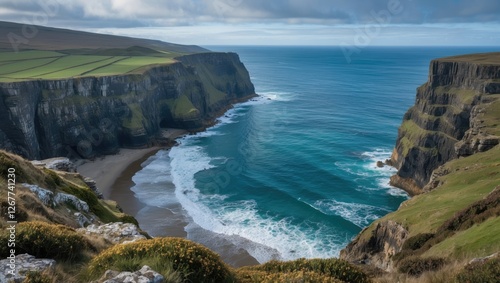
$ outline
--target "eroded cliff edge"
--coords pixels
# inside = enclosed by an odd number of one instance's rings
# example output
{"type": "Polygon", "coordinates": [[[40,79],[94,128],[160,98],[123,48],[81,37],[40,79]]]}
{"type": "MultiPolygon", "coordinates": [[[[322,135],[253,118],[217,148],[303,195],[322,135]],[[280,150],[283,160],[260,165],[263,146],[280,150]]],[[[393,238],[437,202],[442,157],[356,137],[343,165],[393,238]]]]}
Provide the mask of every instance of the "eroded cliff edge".
{"type": "Polygon", "coordinates": [[[390,161],[398,170],[397,174],[391,178],[391,184],[405,190],[412,195],[420,194],[431,179],[434,170],[448,161],[463,156],[467,156],[490,149],[499,143],[500,137],[495,122],[487,116],[498,110],[498,95],[500,91],[500,67],[492,61],[498,54],[480,54],[472,56],[459,56],[433,60],[430,64],[429,76],[428,81],[417,89],[415,105],[408,110],[399,129],[396,145],[390,161]]]}
{"type": "Polygon", "coordinates": [[[120,146],[133,147],[144,147],[155,143],[161,132],[161,127],[174,127],[192,130],[198,130],[210,124],[215,117],[235,102],[247,99],[256,94],[248,72],[236,53],[224,53],[206,52],[176,57],[177,63],[153,67],[140,74],[128,74],[112,76],[71,78],[59,80],[36,80],[6,83],[0,83],[0,147],[18,154],[29,159],[40,159],[58,156],[68,156],[77,155],[88,158],[97,155],[115,153],[120,146]]]}
{"type": "Polygon", "coordinates": [[[362,231],[340,252],[340,258],[359,264],[367,265],[389,271],[396,271],[406,260],[423,261],[432,258],[448,262],[468,260],[493,254],[500,250],[498,238],[500,231],[500,201],[498,197],[500,188],[500,89],[500,53],[466,55],[433,60],[430,65],[429,80],[418,89],[415,105],[405,114],[390,162],[399,170],[390,182],[415,196],[402,203],[398,210],[381,218],[362,231]]]}

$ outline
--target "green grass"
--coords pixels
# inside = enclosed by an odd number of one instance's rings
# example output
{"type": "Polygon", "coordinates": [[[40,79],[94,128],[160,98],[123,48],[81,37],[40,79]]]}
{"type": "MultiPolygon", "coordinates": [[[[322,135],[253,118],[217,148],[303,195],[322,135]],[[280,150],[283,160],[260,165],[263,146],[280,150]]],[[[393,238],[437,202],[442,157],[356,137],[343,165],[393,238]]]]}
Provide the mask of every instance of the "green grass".
{"type": "Polygon", "coordinates": [[[496,65],[500,64],[500,52],[494,52],[490,53],[483,53],[473,54],[461,55],[443,58],[438,59],[438,61],[443,62],[467,62],[481,64],[487,64],[496,65]]]}
{"type": "Polygon", "coordinates": [[[408,229],[410,237],[426,233],[435,233],[438,228],[455,214],[488,195],[494,188],[500,184],[500,145],[486,152],[480,153],[464,158],[456,159],[445,164],[444,166],[450,173],[438,179],[445,183],[431,192],[415,196],[411,199],[403,203],[397,211],[389,214],[371,224],[361,235],[361,240],[367,240],[378,223],[383,221],[392,220],[401,224],[408,229]]]}
{"type": "Polygon", "coordinates": [[[438,86],[440,87],[435,88],[434,92],[439,95],[447,94],[451,94],[452,95],[457,96],[460,101],[465,104],[471,104],[474,97],[478,96],[478,92],[472,89],[466,89],[450,87],[438,86]]]}
{"type": "Polygon", "coordinates": [[[489,134],[500,136],[500,95],[495,95],[495,97],[499,97],[488,106],[486,108],[484,112],[485,113],[483,117],[481,117],[484,122],[483,125],[484,126],[483,130],[489,134]]]}
{"type": "Polygon", "coordinates": [[[444,165],[451,173],[440,178],[444,183],[441,187],[428,193],[416,196],[409,200],[396,212],[390,214],[383,218],[383,220],[393,220],[406,226],[410,233],[410,237],[422,233],[436,232],[434,231],[455,213],[465,208],[474,202],[481,199],[491,192],[500,182],[500,147],[498,146],[485,153],[479,153],[466,158],[454,160],[444,165]]]}
{"type": "Polygon", "coordinates": [[[186,95],[182,95],[176,99],[172,100],[171,99],[167,101],[167,105],[169,106],[170,110],[174,117],[174,118],[178,119],[185,118],[183,119],[195,118],[198,116],[199,112],[192,103],[186,95]]]}
{"type": "Polygon", "coordinates": [[[128,106],[131,112],[131,115],[126,119],[124,119],[123,123],[123,127],[130,129],[135,129],[142,128],[143,126],[144,116],[142,112],[141,106],[137,103],[132,103],[134,104],[129,104],[128,106]]]}
{"type": "Polygon", "coordinates": [[[16,61],[5,63],[5,65],[2,65],[0,69],[0,76],[5,75],[3,76],[7,76],[12,73],[16,73],[29,70],[35,68],[43,66],[48,64],[61,57],[51,57],[49,58],[44,58],[28,60],[24,60],[16,61]]]}
{"type": "Polygon", "coordinates": [[[168,64],[175,62],[175,59],[167,58],[143,56],[141,57],[132,57],[101,68],[86,73],[86,75],[99,76],[128,73],[136,71],[140,71],[143,67],[151,65],[168,64]]]}
{"type": "MultiPolygon", "coordinates": [[[[436,150],[433,148],[427,148],[419,146],[414,142],[421,140],[425,140],[424,137],[432,135],[438,135],[444,138],[451,139],[456,141],[456,139],[444,133],[437,131],[432,131],[423,129],[412,120],[405,120],[402,124],[399,129],[402,133],[403,138],[401,139],[400,144],[402,147],[402,152],[403,156],[406,156],[412,148],[416,147],[423,151],[436,150]]],[[[435,153],[437,154],[437,150],[435,153]]]]}
{"type": "Polygon", "coordinates": [[[137,48],[99,50],[87,49],[83,50],[67,50],[59,52],[45,51],[0,52],[0,82],[8,82],[37,79],[59,79],[82,76],[101,76],[132,73],[142,73],[151,66],[155,65],[170,64],[176,61],[173,59],[179,53],[162,52],[149,49],[137,48]]]}
{"type": "Polygon", "coordinates": [[[430,257],[434,256],[447,257],[451,257],[457,259],[466,259],[474,257],[482,257],[490,255],[500,250],[500,217],[492,217],[485,221],[466,230],[461,231],[439,243],[435,245],[423,254],[423,257],[430,257]]]}
{"type": "Polygon", "coordinates": [[[33,50],[28,50],[30,51],[14,52],[0,52],[0,62],[9,62],[23,60],[37,59],[42,58],[53,57],[57,57],[64,56],[64,54],[57,52],[53,51],[33,50]]]}
{"type": "Polygon", "coordinates": [[[111,58],[100,60],[96,62],[77,66],[66,69],[59,71],[53,72],[42,76],[47,79],[53,79],[64,78],[69,76],[71,77],[83,75],[90,70],[95,70],[100,68],[114,63],[124,59],[125,58],[119,57],[111,57],[111,58]]]}

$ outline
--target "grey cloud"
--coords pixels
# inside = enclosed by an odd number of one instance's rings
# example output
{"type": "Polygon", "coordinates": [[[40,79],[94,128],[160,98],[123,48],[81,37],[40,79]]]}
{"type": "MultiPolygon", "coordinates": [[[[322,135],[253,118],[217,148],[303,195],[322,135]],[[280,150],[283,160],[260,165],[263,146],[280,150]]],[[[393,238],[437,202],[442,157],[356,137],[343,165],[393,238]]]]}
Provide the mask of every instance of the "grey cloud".
{"type": "Polygon", "coordinates": [[[401,8],[400,13],[391,15],[391,23],[402,24],[445,23],[469,23],[498,22],[500,18],[500,1],[496,0],[467,1],[457,0],[374,0],[370,1],[360,0],[242,0],[145,0],[141,1],[129,0],[3,0],[0,4],[0,19],[20,22],[25,22],[44,13],[43,3],[58,3],[58,13],[49,17],[49,25],[58,26],[81,27],[133,27],[195,25],[202,23],[239,22],[241,23],[265,23],[270,22],[293,23],[319,23],[327,25],[346,24],[362,24],[374,21],[374,16],[381,11],[387,11],[390,3],[400,2],[401,8]]]}

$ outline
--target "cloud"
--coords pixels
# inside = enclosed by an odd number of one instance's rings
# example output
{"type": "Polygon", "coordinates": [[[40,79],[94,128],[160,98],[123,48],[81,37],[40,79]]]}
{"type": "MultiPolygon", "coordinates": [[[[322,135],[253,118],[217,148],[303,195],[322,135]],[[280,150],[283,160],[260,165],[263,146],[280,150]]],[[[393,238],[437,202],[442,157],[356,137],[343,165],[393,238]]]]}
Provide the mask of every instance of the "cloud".
{"type": "Polygon", "coordinates": [[[159,26],[181,26],[217,23],[270,23],[340,25],[345,24],[364,24],[374,21],[374,15],[395,6],[400,7],[400,11],[392,16],[391,23],[400,24],[449,23],[466,23],[499,22],[500,0],[467,1],[457,0],[374,0],[370,1],[360,0],[233,0],[144,0],[140,1],[132,0],[3,0],[0,4],[0,19],[26,22],[44,13],[44,6],[57,6],[57,13],[49,17],[54,26],[69,25],[73,27],[136,27],[159,26]]]}

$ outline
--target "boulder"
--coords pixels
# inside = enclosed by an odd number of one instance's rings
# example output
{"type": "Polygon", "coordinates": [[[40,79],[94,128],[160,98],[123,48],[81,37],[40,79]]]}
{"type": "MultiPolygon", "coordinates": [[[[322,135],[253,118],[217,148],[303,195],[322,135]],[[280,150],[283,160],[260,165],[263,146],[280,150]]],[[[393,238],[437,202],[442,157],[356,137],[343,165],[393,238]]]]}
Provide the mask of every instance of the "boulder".
{"type": "Polygon", "coordinates": [[[62,193],[57,193],[54,198],[54,201],[59,204],[62,203],[66,203],[71,205],[77,209],[78,211],[89,212],[89,207],[87,203],[86,202],[81,200],[75,196],[70,194],[62,193]]]}
{"type": "Polygon", "coordinates": [[[75,173],[77,172],[77,169],[74,163],[69,160],[69,158],[63,157],[55,157],[57,158],[53,158],[42,160],[36,160],[32,161],[33,165],[47,168],[53,170],[75,173]]]}
{"type": "Polygon", "coordinates": [[[94,283],[154,283],[166,283],[165,279],[162,275],[157,272],[153,270],[148,266],[145,265],[139,270],[135,272],[120,272],[111,270],[107,270],[103,276],[97,281],[92,282],[94,283]]]}
{"type": "Polygon", "coordinates": [[[83,233],[87,235],[95,235],[100,236],[116,244],[119,243],[126,243],[133,242],[139,240],[146,239],[146,237],[140,233],[139,229],[135,224],[129,223],[116,222],[114,223],[109,223],[99,226],[95,225],[95,224],[87,226],[88,227],[78,229],[78,231],[83,233]]]}
{"type": "Polygon", "coordinates": [[[37,271],[42,272],[46,270],[50,270],[54,268],[56,261],[51,259],[38,259],[28,254],[22,254],[16,256],[15,263],[15,267],[12,272],[8,272],[12,270],[11,265],[10,259],[6,259],[0,260],[0,282],[11,282],[18,283],[22,282],[25,278],[27,273],[31,271],[37,271]]]}

